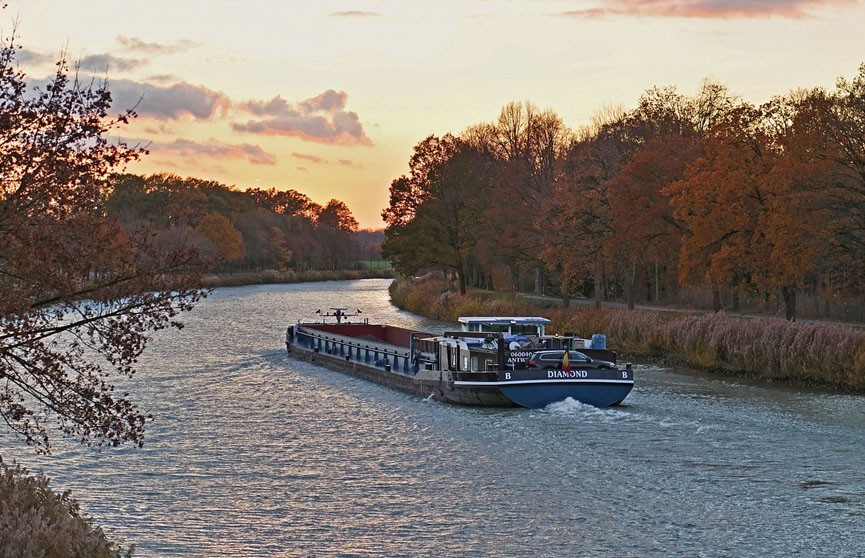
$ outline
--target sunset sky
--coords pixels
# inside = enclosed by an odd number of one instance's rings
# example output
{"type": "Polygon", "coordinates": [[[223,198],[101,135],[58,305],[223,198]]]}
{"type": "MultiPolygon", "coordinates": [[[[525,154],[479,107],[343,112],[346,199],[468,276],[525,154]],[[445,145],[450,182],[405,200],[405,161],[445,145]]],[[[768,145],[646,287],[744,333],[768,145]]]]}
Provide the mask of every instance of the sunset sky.
{"type": "Polygon", "coordinates": [[[852,77],[865,60],[865,2],[853,0],[366,0],[240,0],[119,2],[115,0],[7,0],[8,7],[0,13],[0,29],[7,38],[16,24],[22,68],[34,82],[48,77],[61,49],[80,65],[80,75],[107,77],[118,108],[138,105],[139,118],[121,134],[129,141],[149,144],[151,154],[129,171],[144,174],[163,172],[214,180],[243,189],[251,187],[298,190],[322,205],[334,198],[344,201],[364,228],[379,228],[391,181],[407,172],[412,148],[429,134],[460,133],[470,125],[493,121],[509,101],[531,101],[541,109],[553,109],[571,129],[585,126],[593,114],[608,106],[634,107],[642,93],[653,86],[676,86],[680,93],[693,94],[705,78],[720,82],[749,102],[760,103],[798,87],[832,87],[839,76],[852,77]]]}

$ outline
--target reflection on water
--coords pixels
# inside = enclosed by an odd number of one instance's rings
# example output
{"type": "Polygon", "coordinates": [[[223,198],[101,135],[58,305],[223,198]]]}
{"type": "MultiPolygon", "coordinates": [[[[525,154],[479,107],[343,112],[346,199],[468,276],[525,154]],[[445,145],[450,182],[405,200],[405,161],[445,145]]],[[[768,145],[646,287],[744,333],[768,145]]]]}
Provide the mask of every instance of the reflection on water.
{"type": "Polygon", "coordinates": [[[88,514],[113,535],[138,544],[137,556],[780,556],[860,556],[865,532],[865,484],[862,398],[698,376],[638,365],[637,385],[622,407],[600,410],[568,400],[541,410],[463,408],[420,399],[285,357],[283,341],[284,326],[332,306],[359,307],[368,317],[409,327],[442,330],[448,325],[428,321],[397,310],[387,300],[385,280],[219,289],[187,318],[187,329],[158,334],[130,388],[145,410],[154,414],[143,450],[125,448],[99,453],[64,443],[51,458],[37,457],[4,436],[2,453],[47,472],[55,489],[72,489],[88,514]]]}

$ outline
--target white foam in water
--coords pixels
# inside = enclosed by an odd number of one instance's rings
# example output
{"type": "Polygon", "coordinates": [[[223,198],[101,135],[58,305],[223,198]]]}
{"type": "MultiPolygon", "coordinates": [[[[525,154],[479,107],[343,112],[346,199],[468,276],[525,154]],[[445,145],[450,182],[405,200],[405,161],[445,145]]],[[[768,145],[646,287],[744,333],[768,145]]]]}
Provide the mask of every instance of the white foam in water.
{"type": "Polygon", "coordinates": [[[562,401],[552,403],[545,408],[546,411],[556,414],[570,415],[577,414],[583,415],[608,416],[616,413],[613,411],[603,409],[590,405],[582,403],[570,397],[562,401]]]}
{"type": "Polygon", "coordinates": [[[588,404],[584,404],[570,397],[562,401],[553,403],[541,410],[542,413],[562,417],[576,417],[582,420],[598,424],[623,423],[621,422],[634,423],[646,422],[647,418],[645,416],[618,408],[599,408],[588,404]]]}

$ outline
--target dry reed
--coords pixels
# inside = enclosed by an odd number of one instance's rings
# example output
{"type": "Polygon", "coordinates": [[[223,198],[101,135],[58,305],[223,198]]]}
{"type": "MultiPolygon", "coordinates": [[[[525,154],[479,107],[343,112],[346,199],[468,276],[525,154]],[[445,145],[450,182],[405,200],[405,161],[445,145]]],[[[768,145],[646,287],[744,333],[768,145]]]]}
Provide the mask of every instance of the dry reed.
{"type": "Polygon", "coordinates": [[[774,318],[746,318],[727,315],[723,312],[695,315],[620,309],[596,309],[590,307],[542,308],[511,295],[491,295],[470,294],[461,296],[439,274],[412,281],[397,279],[391,286],[391,298],[396,305],[412,312],[445,321],[456,321],[459,316],[478,315],[538,315],[550,318],[553,322],[550,331],[554,333],[573,333],[588,338],[594,333],[604,333],[610,346],[631,357],[659,358],[689,366],[775,380],[780,379],[858,390],[865,390],[865,331],[848,326],[825,322],[789,322],[774,318]]]}
{"type": "Polygon", "coordinates": [[[0,555],[19,558],[116,558],[132,556],[133,547],[126,549],[108,540],[100,528],[93,525],[92,520],[81,515],[78,503],[73,499],[68,491],[61,494],[54,493],[48,486],[49,480],[42,474],[28,475],[26,470],[18,466],[7,466],[0,461],[0,555]]]}

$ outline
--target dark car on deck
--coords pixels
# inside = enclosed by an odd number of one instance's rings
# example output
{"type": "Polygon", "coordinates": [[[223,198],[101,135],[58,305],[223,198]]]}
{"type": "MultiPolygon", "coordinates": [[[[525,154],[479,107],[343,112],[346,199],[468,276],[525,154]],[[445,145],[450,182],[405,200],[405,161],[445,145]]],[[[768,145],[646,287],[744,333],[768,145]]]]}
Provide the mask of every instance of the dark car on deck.
{"type": "MultiPolygon", "coordinates": [[[[556,350],[546,350],[534,352],[527,363],[528,368],[555,369],[561,369],[563,366],[563,361],[565,350],[560,349],[556,350]]],[[[592,358],[579,351],[571,350],[568,357],[570,368],[577,368],[616,369],[618,365],[608,361],[592,359],[592,358]]]]}

